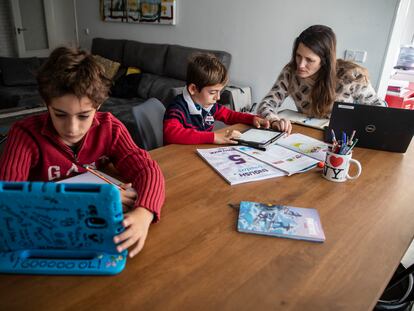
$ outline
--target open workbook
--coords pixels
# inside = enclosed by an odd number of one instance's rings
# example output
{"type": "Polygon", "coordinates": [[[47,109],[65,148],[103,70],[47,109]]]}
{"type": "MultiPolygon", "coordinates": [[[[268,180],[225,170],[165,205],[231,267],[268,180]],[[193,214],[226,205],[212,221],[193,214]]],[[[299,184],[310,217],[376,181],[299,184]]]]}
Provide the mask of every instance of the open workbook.
{"type": "Polygon", "coordinates": [[[197,149],[197,153],[207,162],[225,179],[232,185],[288,175],[304,172],[316,166],[318,162],[324,161],[328,145],[323,142],[302,134],[297,133],[281,138],[267,148],[266,152],[246,146],[224,147],[205,149],[197,149]]]}
{"type": "Polygon", "coordinates": [[[323,118],[321,118],[323,119],[310,117],[302,113],[288,109],[286,109],[279,112],[278,111],[278,116],[281,118],[289,119],[292,123],[294,123],[314,128],[319,129],[323,129],[329,125],[329,119],[323,118]]]}

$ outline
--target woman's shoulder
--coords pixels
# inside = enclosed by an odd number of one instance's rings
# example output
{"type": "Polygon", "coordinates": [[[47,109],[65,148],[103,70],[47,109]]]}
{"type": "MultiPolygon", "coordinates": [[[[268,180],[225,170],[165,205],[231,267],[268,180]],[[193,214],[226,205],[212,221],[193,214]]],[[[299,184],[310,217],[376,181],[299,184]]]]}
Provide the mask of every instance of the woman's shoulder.
{"type": "Polygon", "coordinates": [[[339,59],[337,61],[337,78],[339,83],[346,84],[354,83],[361,84],[365,85],[369,83],[369,77],[367,69],[353,62],[339,59]]]}
{"type": "Polygon", "coordinates": [[[283,74],[287,74],[292,75],[294,72],[294,70],[291,64],[292,63],[289,63],[287,64],[282,68],[281,73],[283,74]]]}
{"type": "Polygon", "coordinates": [[[291,83],[293,78],[295,77],[293,68],[292,67],[290,63],[289,63],[285,65],[280,72],[276,83],[279,82],[284,81],[285,84],[288,85],[291,83]]]}

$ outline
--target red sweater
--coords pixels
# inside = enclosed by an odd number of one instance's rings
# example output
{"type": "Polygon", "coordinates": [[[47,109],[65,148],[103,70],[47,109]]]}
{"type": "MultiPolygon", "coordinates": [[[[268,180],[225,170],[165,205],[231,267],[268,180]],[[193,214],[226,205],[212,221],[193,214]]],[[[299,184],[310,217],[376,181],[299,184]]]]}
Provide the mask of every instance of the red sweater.
{"type": "Polygon", "coordinates": [[[218,104],[214,104],[208,112],[200,108],[200,114],[192,114],[189,110],[187,102],[185,100],[183,95],[178,95],[168,107],[165,113],[163,125],[164,143],[167,144],[197,144],[214,143],[214,132],[212,132],[215,120],[218,120],[230,125],[238,123],[248,124],[251,125],[255,116],[247,113],[236,112],[218,104]]]}
{"type": "Polygon", "coordinates": [[[148,152],[137,147],[123,124],[109,113],[97,112],[90,129],[83,139],[76,154],[72,150],[72,149],[61,141],[47,113],[30,117],[15,123],[9,131],[5,149],[0,159],[0,180],[15,181],[49,181],[63,179],[86,171],[82,165],[94,165],[98,168],[111,161],[126,181],[131,182],[138,195],[135,207],[143,206],[155,214],[155,220],[159,220],[161,207],[164,201],[165,195],[164,177],[157,163],[151,159],[148,152]]]}

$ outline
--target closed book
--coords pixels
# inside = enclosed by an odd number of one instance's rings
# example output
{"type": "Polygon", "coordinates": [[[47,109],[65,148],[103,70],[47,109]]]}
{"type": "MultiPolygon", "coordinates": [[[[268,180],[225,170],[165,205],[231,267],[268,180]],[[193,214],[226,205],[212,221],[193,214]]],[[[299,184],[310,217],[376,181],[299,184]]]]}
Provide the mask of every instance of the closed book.
{"type": "Polygon", "coordinates": [[[238,232],[249,233],[294,239],[304,240],[316,242],[321,242],[325,241],[325,235],[321,225],[320,217],[317,210],[312,208],[303,208],[281,205],[276,205],[253,202],[242,201],[240,205],[238,221],[238,232]]]}

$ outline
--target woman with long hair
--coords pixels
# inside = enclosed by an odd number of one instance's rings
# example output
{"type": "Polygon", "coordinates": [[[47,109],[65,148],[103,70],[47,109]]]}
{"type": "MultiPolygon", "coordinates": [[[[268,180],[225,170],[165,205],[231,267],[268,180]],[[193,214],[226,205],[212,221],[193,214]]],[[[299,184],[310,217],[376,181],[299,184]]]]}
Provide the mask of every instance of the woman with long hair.
{"type": "Polygon", "coordinates": [[[291,128],[290,121],[279,117],[277,111],[287,96],[291,96],[294,101],[298,111],[312,117],[324,118],[329,117],[335,101],[373,105],[382,105],[382,101],[377,96],[369,80],[368,73],[366,69],[352,62],[339,59],[336,59],[336,37],[331,28],[323,25],[313,25],[302,32],[296,39],[294,43],[290,62],[285,66],[271,89],[258,106],[258,114],[270,121],[272,128],[276,130],[290,132],[291,128]]]}

